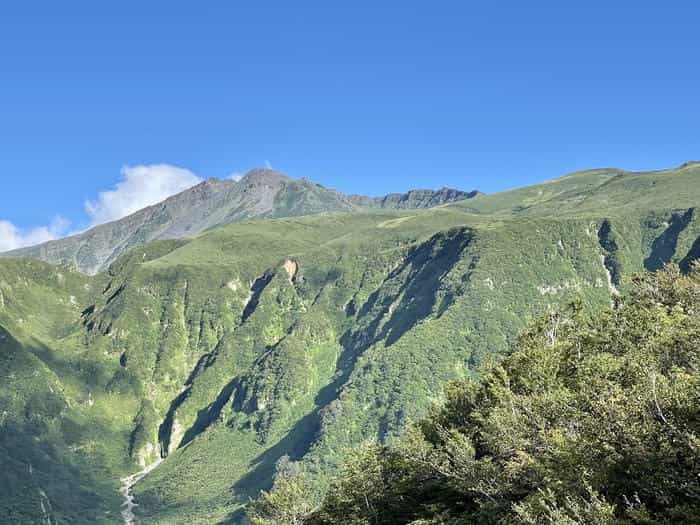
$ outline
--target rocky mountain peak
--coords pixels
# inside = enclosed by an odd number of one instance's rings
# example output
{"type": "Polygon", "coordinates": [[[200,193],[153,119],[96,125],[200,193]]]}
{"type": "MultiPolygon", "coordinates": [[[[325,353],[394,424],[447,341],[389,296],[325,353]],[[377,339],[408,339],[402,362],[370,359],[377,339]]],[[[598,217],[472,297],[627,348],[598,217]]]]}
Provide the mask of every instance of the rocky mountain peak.
{"type": "Polygon", "coordinates": [[[239,183],[248,186],[277,186],[281,184],[292,180],[290,177],[272,169],[268,168],[254,168],[249,171],[240,179],[239,183]]]}

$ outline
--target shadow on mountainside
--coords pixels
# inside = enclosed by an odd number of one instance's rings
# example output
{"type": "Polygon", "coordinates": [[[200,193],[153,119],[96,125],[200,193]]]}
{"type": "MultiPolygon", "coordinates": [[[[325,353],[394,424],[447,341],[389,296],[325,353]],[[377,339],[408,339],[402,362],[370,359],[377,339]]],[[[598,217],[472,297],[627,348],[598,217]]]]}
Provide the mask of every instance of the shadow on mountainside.
{"type": "Polygon", "coordinates": [[[679,264],[680,268],[683,273],[688,273],[691,269],[692,263],[700,258],[700,235],[695,241],[686,256],[681,260],[679,264]]]}
{"type": "Polygon", "coordinates": [[[683,213],[673,213],[669,221],[669,224],[662,234],[657,237],[652,244],[650,254],[644,262],[645,268],[650,271],[655,271],[660,269],[672,260],[676,253],[678,240],[681,233],[686,229],[693,219],[695,208],[691,208],[683,213]]]}
{"type": "Polygon", "coordinates": [[[34,347],[21,343],[0,325],[0,369],[8,381],[0,395],[0,462],[3,472],[3,481],[0,485],[0,523],[25,523],[29,515],[34,523],[103,523],[106,512],[118,510],[119,496],[111,478],[116,475],[99,454],[91,455],[76,451],[96,440],[115,440],[115,434],[96,420],[84,421],[85,416],[75,414],[75,408],[64,395],[60,384],[52,384],[46,379],[54,374],[63,374],[75,383],[84,375],[71,369],[75,364],[62,359],[52,350],[38,343],[34,347]],[[29,390],[14,390],[13,378],[34,378],[29,390]]]}

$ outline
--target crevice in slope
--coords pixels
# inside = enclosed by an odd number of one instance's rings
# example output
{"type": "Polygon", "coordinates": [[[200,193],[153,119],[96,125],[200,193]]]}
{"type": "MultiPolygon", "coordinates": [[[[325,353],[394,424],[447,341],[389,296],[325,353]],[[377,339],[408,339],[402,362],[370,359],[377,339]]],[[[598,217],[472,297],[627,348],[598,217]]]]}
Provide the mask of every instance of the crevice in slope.
{"type": "Polygon", "coordinates": [[[241,379],[235,390],[235,394],[231,406],[234,412],[244,413],[252,416],[243,425],[256,431],[258,443],[263,444],[267,442],[274,424],[279,417],[284,417],[281,408],[296,396],[303,396],[304,385],[309,371],[304,361],[289,360],[291,356],[299,355],[300,347],[296,346],[293,341],[288,345],[286,337],[269,347],[256,361],[248,372],[241,379]]]}
{"type": "MultiPolygon", "coordinates": [[[[437,293],[445,277],[455,266],[474,238],[474,232],[466,228],[459,228],[436,234],[428,240],[412,248],[399,266],[391,272],[377,290],[371,294],[357,315],[356,329],[349,329],[339,338],[343,349],[337,361],[335,379],[316,394],[317,417],[328,406],[347,382],[360,356],[375,343],[384,339],[387,347],[393,344],[409,330],[432,313],[437,301],[437,293]]],[[[457,293],[453,292],[451,297],[446,293],[438,309],[444,311],[457,293]]],[[[469,267],[473,270],[475,262],[471,261],[469,267]]],[[[315,427],[321,428],[319,420],[315,427]]]]}
{"type": "Polygon", "coordinates": [[[606,272],[609,287],[611,292],[617,293],[621,282],[621,270],[619,261],[617,257],[618,250],[618,246],[615,240],[610,221],[606,218],[602,223],[598,231],[598,241],[602,251],[601,257],[603,266],[606,272]]]}
{"type": "MultiPolygon", "coordinates": [[[[206,430],[209,426],[219,420],[221,412],[230,399],[233,393],[245,390],[246,375],[237,375],[225,385],[221,389],[213,402],[198,410],[194,422],[188,424],[177,447],[182,447],[206,430]]],[[[159,439],[164,450],[173,450],[172,434],[176,421],[176,412],[189,396],[189,388],[199,373],[213,364],[217,359],[221,345],[221,338],[213,352],[203,355],[185,384],[186,391],[183,391],[183,395],[174,400],[168,413],[160,429],[159,439]]],[[[304,278],[299,276],[299,264],[288,257],[274,269],[267,270],[261,277],[256,280],[251,288],[251,295],[245,307],[248,311],[243,314],[241,323],[253,315],[262,296],[268,285],[277,274],[276,269],[283,268],[287,273],[288,280],[292,287],[296,285],[298,280],[304,278]]],[[[273,352],[276,347],[295,327],[296,321],[284,329],[284,335],[274,344],[268,345],[263,353],[252,365],[255,366],[264,360],[266,356],[273,352]]]]}
{"type": "Polygon", "coordinates": [[[683,273],[689,273],[691,269],[694,261],[700,260],[700,235],[695,241],[685,257],[681,260],[679,264],[680,268],[683,273]]]}
{"type": "MultiPolygon", "coordinates": [[[[390,346],[403,336],[409,330],[432,313],[441,290],[444,278],[461,258],[463,252],[473,239],[473,231],[466,229],[456,229],[437,234],[427,241],[410,250],[401,266],[392,272],[361,308],[357,318],[360,329],[351,334],[346,334],[347,342],[342,344],[362,345],[366,341],[386,340],[386,345],[390,346]]],[[[458,290],[447,290],[443,297],[438,313],[443,312],[450,304],[458,290]]]]}
{"type": "Polygon", "coordinates": [[[109,305],[125,290],[126,285],[122,283],[117,289],[107,300],[105,303],[105,307],[109,305]]]}
{"type": "Polygon", "coordinates": [[[245,322],[253,313],[257,307],[262,293],[266,287],[271,281],[274,275],[273,271],[268,270],[260,277],[255,280],[250,289],[250,296],[243,310],[241,317],[241,322],[245,322]]]}
{"type": "MultiPolygon", "coordinates": [[[[337,361],[337,378],[320,391],[316,399],[317,406],[324,407],[337,397],[338,392],[347,381],[358,359],[371,346],[384,338],[387,347],[394,343],[415,325],[432,313],[437,299],[437,292],[443,279],[457,263],[474,238],[474,231],[464,228],[438,233],[425,242],[411,249],[400,266],[391,272],[377,290],[373,292],[357,314],[357,329],[350,329],[341,336],[340,341],[343,350],[337,361]]],[[[446,309],[455,296],[450,297],[446,294],[437,312],[446,309]]],[[[474,267],[476,261],[471,261],[470,268],[474,267]]]]}
{"type": "Polygon", "coordinates": [[[161,307],[159,322],[161,334],[153,365],[151,380],[155,383],[169,367],[177,352],[184,352],[188,338],[186,333],[187,325],[185,316],[187,289],[187,281],[185,280],[182,286],[178,281],[166,291],[161,307]],[[183,289],[181,301],[179,289],[183,289]]]}
{"type": "Polygon", "coordinates": [[[667,228],[652,243],[650,255],[645,259],[644,264],[645,268],[650,271],[656,271],[671,261],[676,254],[678,239],[680,235],[689,225],[693,218],[695,208],[691,208],[683,212],[674,212],[668,222],[667,228]]]}
{"type": "Polygon", "coordinates": [[[181,447],[187,444],[204,431],[213,423],[219,419],[223,409],[228,403],[234,391],[240,387],[240,380],[236,377],[225,385],[221,390],[213,402],[198,411],[195,421],[187,430],[178,446],[181,447]]]}
{"type": "Polygon", "coordinates": [[[85,318],[88,317],[93,314],[96,308],[96,304],[92,304],[86,308],[81,312],[81,318],[85,318]]]}
{"type": "Polygon", "coordinates": [[[178,409],[189,396],[191,385],[186,385],[183,389],[173,400],[165,417],[158,430],[158,436],[160,451],[160,457],[165,458],[169,455],[172,443],[174,422],[175,422],[175,417],[178,409]]]}
{"type": "MultiPolygon", "coordinates": [[[[199,373],[210,366],[214,362],[221,340],[220,340],[213,352],[201,355],[185,381],[182,389],[178,395],[173,399],[163,421],[160,425],[158,431],[158,439],[160,447],[160,454],[163,459],[168,456],[171,451],[172,446],[173,432],[177,411],[190,396],[192,384],[199,373]]],[[[185,438],[191,429],[186,432],[180,441],[176,446],[178,447],[186,443],[185,438]]]]}
{"type": "Polygon", "coordinates": [[[130,433],[128,447],[128,454],[130,458],[137,461],[142,468],[146,466],[148,459],[155,451],[150,441],[149,430],[153,421],[155,420],[155,412],[152,401],[148,399],[144,399],[141,403],[138,411],[133,421],[134,427],[130,433]]]}
{"type": "MultiPolygon", "coordinates": [[[[312,307],[316,306],[319,301],[327,290],[329,286],[334,284],[342,276],[342,272],[335,268],[330,268],[325,274],[322,280],[318,285],[317,291],[314,295],[310,305],[312,307]]],[[[297,292],[303,294],[304,290],[300,287],[297,292]]],[[[340,257],[336,262],[336,263],[340,261],[340,257]]],[[[343,307],[347,309],[347,304],[343,307]]]]}
{"type": "Polygon", "coordinates": [[[358,300],[358,296],[363,289],[368,278],[368,268],[365,266],[363,269],[356,291],[354,292],[352,296],[345,305],[344,308],[345,315],[348,317],[354,317],[357,313],[358,308],[357,306],[358,300]]]}
{"type": "MultiPolygon", "coordinates": [[[[179,446],[183,446],[191,441],[219,419],[223,408],[231,401],[232,411],[251,414],[260,408],[260,404],[254,393],[258,377],[255,372],[263,368],[268,359],[273,356],[278,346],[286,338],[284,337],[275,344],[267,347],[264,353],[258,357],[247,372],[230,380],[220,391],[215,400],[204,408],[198,411],[195,421],[187,430],[179,446]]],[[[262,435],[270,428],[259,422],[255,429],[262,435]]],[[[294,325],[286,329],[287,336],[293,329],[294,325]]]]}
{"type": "Polygon", "coordinates": [[[464,294],[466,288],[471,280],[472,275],[479,261],[480,257],[479,253],[477,252],[471,254],[471,258],[466,272],[461,277],[461,282],[456,288],[447,290],[445,291],[439,306],[436,312],[435,316],[438,320],[444,314],[455,301],[458,296],[464,294]]]}
{"type": "MultiPolygon", "coordinates": [[[[161,459],[168,456],[173,439],[183,431],[176,418],[176,411],[189,394],[189,386],[191,379],[202,362],[201,356],[194,367],[187,372],[191,362],[187,351],[191,337],[188,310],[190,308],[189,281],[187,277],[182,278],[176,273],[171,284],[161,296],[161,308],[158,325],[160,334],[153,358],[150,380],[150,389],[147,410],[142,410],[143,414],[136,419],[137,426],[132,434],[133,438],[140,437],[143,444],[141,450],[145,450],[149,456],[155,456],[161,459]],[[172,399],[166,411],[162,407],[162,402],[172,399]],[[176,390],[180,384],[184,386],[176,390]]],[[[136,449],[131,445],[130,450],[132,457],[136,449]]]]}

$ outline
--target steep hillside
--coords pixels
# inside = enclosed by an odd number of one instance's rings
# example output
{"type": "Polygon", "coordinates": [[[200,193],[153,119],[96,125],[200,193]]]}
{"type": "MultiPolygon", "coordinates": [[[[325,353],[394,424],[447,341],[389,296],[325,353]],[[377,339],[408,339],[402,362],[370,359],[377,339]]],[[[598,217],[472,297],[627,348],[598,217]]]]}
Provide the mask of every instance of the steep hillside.
{"type": "Polygon", "coordinates": [[[39,261],[4,259],[0,264],[0,412],[0,523],[89,523],[116,522],[121,501],[118,492],[118,477],[131,469],[122,443],[126,440],[133,406],[113,398],[103,387],[101,356],[80,349],[80,343],[67,335],[76,332],[81,310],[94,292],[99,293],[99,282],[91,280],[69,268],[53,267],[39,261]]]}
{"type": "Polygon", "coordinates": [[[405,194],[395,194],[375,198],[345,195],[325,188],[306,179],[296,180],[269,169],[253,169],[238,181],[211,179],[171,197],[161,203],[148,207],[122,219],[98,226],[78,235],[11,252],[4,255],[35,257],[51,263],[73,263],[83,272],[93,274],[106,269],[111,263],[131,249],[150,241],[188,237],[223,225],[258,218],[310,215],[328,212],[346,212],[369,208],[425,208],[473,197],[478,192],[466,192],[444,188],[440,190],[415,190],[405,194]]]}
{"type": "Polygon", "coordinates": [[[360,523],[446,525],[492,523],[633,525],[638,524],[696,523],[700,514],[700,453],[700,405],[697,400],[700,387],[700,317],[697,306],[700,295],[700,271],[683,276],[674,267],[637,277],[629,293],[609,308],[586,316],[574,307],[551,313],[522,332],[512,354],[476,381],[453,382],[446,389],[445,402],[420,422],[410,426],[399,440],[387,446],[368,443],[349,454],[340,474],[335,477],[321,506],[315,503],[304,472],[288,473],[277,481],[274,491],[263,494],[249,510],[253,525],[278,525],[289,523],[328,525],[360,523]]]}
{"type": "Polygon", "coordinates": [[[698,255],[700,178],[694,166],[666,173],[613,175],[607,171],[581,173],[535,187],[424,210],[376,210],[247,222],[215,229],[193,238],[151,242],[115,260],[107,272],[91,277],[29,259],[0,259],[0,316],[3,383],[14,387],[0,390],[3,428],[18,429],[0,451],[17,466],[0,484],[0,521],[43,518],[88,523],[119,523],[119,477],[163,461],[134,487],[137,517],[145,523],[238,523],[249,499],[270,486],[276,474],[304,469],[320,496],[347,451],[365,440],[391,441],[409,420],[422,416],[449,380],[470,377],[478,364],[505,353],[523,325],[551,308],[578,300],[586,311],[609,305],[634,272],[676,261],[687,267],[698,255]],[[36,478],[38,458],[44,458],[43,478],[36,478]],[[60,492],[63,486],[73,487],[70,499],[60,492]],[[40,439],[23,445],[29,435],[40,439]]]}

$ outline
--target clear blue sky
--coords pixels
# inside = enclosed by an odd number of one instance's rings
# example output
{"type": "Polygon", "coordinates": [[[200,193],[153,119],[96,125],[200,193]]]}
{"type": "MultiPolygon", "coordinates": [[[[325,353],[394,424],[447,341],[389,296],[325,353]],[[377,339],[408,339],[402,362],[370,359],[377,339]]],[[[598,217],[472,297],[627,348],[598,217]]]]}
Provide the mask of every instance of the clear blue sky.
{"type": "Polygon", "coordinates": [[[468,2],[462,1],[340,2],[130,1],[21,1],[0,5],[0,155],[2,174],[0,218],[25,228],[46,224],[58,213],[79,226],[87,223],[84,201],[117,184],[123,165],[166,163],[186,168],[203,177],[222,177],[265,163],[294,176],[304,176],[346,192],[377,194],[411,188],[449,186],[490,192],[550,178],[576,169],[611,165],[634,169],[668,167],[700,156],[700,9],[697,2],[592,1],[578,2],[468,2]]]}

